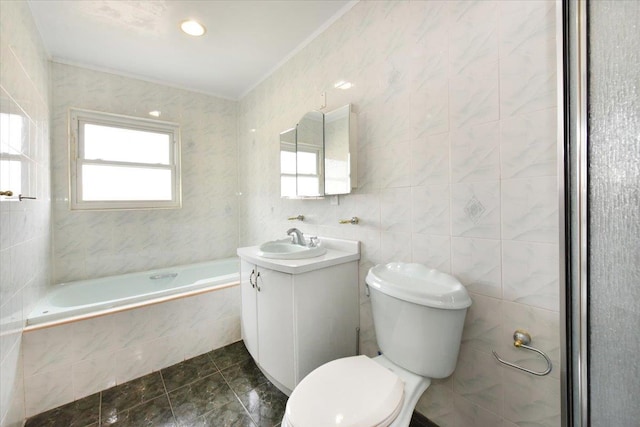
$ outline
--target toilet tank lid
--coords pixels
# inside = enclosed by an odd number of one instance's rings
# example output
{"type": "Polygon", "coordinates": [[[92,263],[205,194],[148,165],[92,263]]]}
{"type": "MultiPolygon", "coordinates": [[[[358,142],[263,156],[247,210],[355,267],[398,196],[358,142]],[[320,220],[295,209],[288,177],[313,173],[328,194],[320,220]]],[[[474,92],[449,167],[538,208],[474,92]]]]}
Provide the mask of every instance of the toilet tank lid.
{"type": "Polygon", "coordinates": [[[462,309],[471,306],[471,300],[465,287],[454,277],[438,270],[429,268],[423,264],[413,263],[394,262],[392,263],[376,265],[370,269],[366,277],[366,281],[369,286],[383,293],[396,298],[421,305],[443,309],[462,309]]]}

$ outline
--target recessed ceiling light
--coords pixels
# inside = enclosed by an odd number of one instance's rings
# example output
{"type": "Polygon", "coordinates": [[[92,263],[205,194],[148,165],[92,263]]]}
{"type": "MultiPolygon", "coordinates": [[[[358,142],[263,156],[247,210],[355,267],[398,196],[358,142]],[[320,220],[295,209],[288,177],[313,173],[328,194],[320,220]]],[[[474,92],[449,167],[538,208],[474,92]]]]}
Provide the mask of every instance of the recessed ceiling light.
{"type": "Polygon", "coordinates": [[[161,114],[161,112],[157,110],[153,110],[148,113],[149,115],[155,117],[159,117],[161,114]]]}
{"type": "Polygon", "coordinates": [[[184,20],[180,25],[181,30],[187,34],[193,36],[201,36],[205,34],[206,30],[204,26],[198,22],[194,20],[184,20]]]}
{"type": "Polygon", "coordinates": [[[342,80],[337,82],[334,85],[334,87],[340,89],[345,90],[349,89],[353,87],[353,85],[352,83],[347,81],[342,80]]]}

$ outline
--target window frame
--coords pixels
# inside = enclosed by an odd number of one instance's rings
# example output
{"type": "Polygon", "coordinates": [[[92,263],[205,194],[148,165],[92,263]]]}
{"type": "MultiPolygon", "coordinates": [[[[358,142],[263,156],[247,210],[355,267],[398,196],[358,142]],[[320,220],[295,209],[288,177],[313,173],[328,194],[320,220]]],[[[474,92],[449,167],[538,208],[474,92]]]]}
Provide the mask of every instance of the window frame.
{"type": "Polygon", "coordinates": [[[70,163],[69,178],[70,210],[125,210],[148,209],[171,209],[182,208],[181,185],[181,156],[180,127],[178,123],[75,108],[69,108],[69,150],[70,163]],[[171,171],[171,200],[120,200],[88,201],[82,199],[82,168],[84,164],[132,167],[138,167],[148,169],[162,169],[171,171]],[[142,131],[168,134],[170,138],[170,157],[168,165],[149,163],[86,159],[84,157],[84,124],[90,124],[142,131]]]}

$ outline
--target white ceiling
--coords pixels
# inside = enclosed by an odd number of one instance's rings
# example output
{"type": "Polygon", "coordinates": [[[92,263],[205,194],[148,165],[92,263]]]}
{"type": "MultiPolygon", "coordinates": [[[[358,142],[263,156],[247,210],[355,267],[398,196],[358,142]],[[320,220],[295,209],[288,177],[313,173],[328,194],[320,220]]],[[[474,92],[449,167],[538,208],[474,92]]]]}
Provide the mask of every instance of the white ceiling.
{"type": "Polygon", "coordinates": [[[55,61],[123,74],[232,99],[239,99],[356,3],[351,0],[254,0],[216,1],[145,0],[141,1],[107,0],[29,0],[29,4],[48,53],[55,61]],[[180,31],[179,23],[192,17],[205,25],[207,32],[203,37],[190,37],[180,31]]]}

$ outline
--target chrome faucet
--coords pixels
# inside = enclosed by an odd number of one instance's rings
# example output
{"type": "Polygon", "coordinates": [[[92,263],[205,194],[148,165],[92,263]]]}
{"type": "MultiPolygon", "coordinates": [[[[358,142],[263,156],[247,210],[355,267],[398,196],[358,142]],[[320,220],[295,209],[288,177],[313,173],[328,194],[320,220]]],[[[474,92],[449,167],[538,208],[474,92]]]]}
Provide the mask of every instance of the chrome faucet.
{"type": "Polygon", "coordinates": [[[302,246],[306,246],[306,243],[302,232],[296,228],[292,228],[287,231],[287,235],[288,235],[292,237],[292,242],[293,244],[297,244],[302,246]]]}

